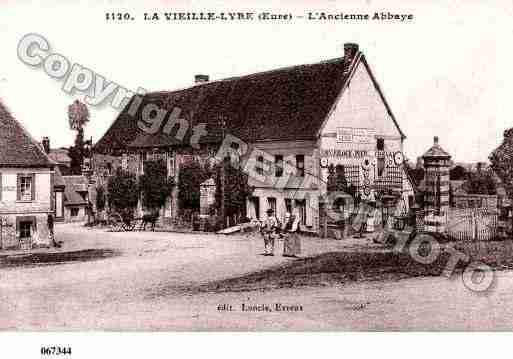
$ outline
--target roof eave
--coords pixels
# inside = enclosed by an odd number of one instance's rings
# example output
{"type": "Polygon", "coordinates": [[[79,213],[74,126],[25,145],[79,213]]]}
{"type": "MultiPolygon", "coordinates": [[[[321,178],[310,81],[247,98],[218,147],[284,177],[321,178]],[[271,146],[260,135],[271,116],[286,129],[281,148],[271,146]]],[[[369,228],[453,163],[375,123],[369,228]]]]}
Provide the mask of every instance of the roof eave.
{"type": "Polygon", "coordinates": [[[4,163],[0,163],[0,168],[45,168],[52,169],[57,165],[55,164],[20,164],[4,163]]]}

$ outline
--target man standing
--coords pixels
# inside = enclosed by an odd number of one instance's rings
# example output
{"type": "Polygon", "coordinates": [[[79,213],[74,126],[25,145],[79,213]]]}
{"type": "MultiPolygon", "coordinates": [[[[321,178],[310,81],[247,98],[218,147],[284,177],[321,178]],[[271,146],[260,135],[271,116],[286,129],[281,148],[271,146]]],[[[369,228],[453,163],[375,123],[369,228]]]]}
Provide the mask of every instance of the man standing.
{"type": "Polygon", "coordinates": [[[55,241],[54,228],[54,219],[52,214],[48,214],[47,219],[47,224],[50,238],[51,238],[53,246],[55,247],[59,247],[58,243],[55,241]]]}
{"type": "Polygon", "coordinates": [[[264,240],[264,255],[270,256],[274,256],[274,245],[276,235],[276,231],[278,227],[278,222],[276,218],[272,209],[268,209],[266,213],[267,213],[267,217],[264,222],[261,230],[264,240]]]}

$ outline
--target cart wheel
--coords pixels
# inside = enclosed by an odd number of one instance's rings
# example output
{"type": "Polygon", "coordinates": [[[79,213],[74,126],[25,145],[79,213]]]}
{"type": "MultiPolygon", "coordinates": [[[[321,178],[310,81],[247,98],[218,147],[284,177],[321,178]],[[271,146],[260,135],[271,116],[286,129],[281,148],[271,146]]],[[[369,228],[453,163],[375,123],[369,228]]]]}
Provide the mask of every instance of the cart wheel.
{"type": "Polygon", "coordinates": [[[112,213],[114,214],[110,214],[108,218],[108,221],[111,231],[116,232],[118,232],[122,230],[123,221],[122,220],[121,216],[117,213],[112,213]]]}

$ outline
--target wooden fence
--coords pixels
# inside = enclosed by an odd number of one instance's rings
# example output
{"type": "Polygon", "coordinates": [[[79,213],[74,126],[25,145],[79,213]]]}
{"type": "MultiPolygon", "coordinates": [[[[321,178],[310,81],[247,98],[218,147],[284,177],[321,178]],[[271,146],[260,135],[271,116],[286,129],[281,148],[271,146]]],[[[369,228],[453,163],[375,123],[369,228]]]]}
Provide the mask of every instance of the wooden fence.
{"type": "Polygon", "coordinates": [[[446,229],[448,236],[458,240],[464,240],[485,241],[494,239],[497,235],[498,229],[498,211],[493,209],[483,208],[475,209],[469,208],[467,209],[451,208],[446,229]]]}
{"type": "MultiPolygon", "coordinates": [[[[444,233],[451,239],[463,241],[487,241],[496,238],[498,234],[498,211],[494,209],[482,208],[466,208],[464,209],[451,207],[445,219],[446,223],[444,227],[444,233]]],[[[417,212],[416,225],[417,231],[429,231],[431,227],[426,224],[426,213],[422,211],[417,212]]]]}

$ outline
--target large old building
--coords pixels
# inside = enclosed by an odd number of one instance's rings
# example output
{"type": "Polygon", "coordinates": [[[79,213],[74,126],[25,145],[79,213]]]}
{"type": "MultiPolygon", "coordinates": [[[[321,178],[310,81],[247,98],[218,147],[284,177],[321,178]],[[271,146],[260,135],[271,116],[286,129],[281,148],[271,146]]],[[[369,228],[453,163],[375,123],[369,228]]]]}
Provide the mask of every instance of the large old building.
{"type": "Polygon", "coordinates": [[[29,248],[36,244],[45,244],[49,242],[48,235],[47,216],[54,213],[52,189],[53,185],[53,170],[55,163],[49,159],[42,149],[13,117],[9,111],[0,100],[0,247],[5,248],[29,248]]]}
{"type": "MultiPolygon", "coordinates": [[[[247,215],[254,218],[264,218],[267,209],[272,208],[280,217],[287,211],[296,211],[300,216],[302,229],[315,232],[319,230],[320,208],[325,200],[330,169],[336,166],[363,199],[371,200],[383,193],[395,194],[405,211],[414,199],[412,184],[402,167],[404,135],[365,57],[356,44],[345,44],[343,57],[312,64],[294,66],[243,76],[211,81],[204,75],[196,76],[197,83],[188,89],[148,93],[141,98],[134,97],[96,146],[95,168],[104,173],[111,173],[116,166],[123,166],[141,174],[143,161],[156,156],[167,160],[169,174],[178,176],[181,164],[195,158],[210,158],[222,151],[221,158],[236,148],[242,168],[250,175],[249,181],[254,190],[247,204],[247,215]]],[[[175,192],[162,215],[173,218],[178,212],[177,196],[175,192]]]]}

